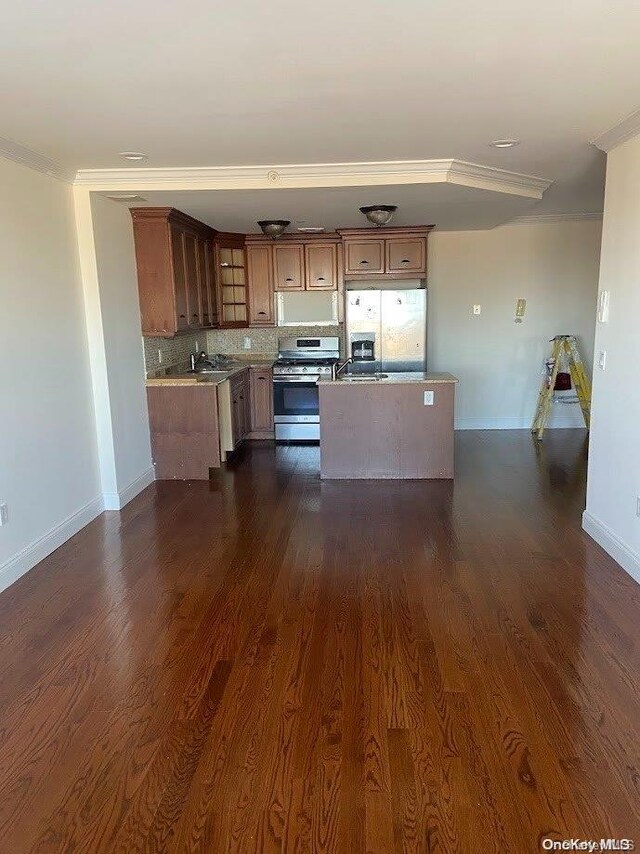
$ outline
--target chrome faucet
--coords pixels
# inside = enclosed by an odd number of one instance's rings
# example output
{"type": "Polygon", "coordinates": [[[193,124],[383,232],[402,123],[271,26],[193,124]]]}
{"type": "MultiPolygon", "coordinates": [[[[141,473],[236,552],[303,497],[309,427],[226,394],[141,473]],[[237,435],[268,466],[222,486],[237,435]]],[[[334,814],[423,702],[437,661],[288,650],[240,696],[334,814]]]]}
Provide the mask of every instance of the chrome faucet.
{"type": "Polygon", "coordinates": [[[201,351],[200,353],[192,353],[190,356],[190,367],[192,372],[197,372],[199,367],[201,363],[208,364],[207,355],[205,351],[201,351]]]}
{"type": "Polygon", "coordinates": [[[348,357],[343,363],[339,365],[335,362],[332,366],[332,380],[337,380],[338,376],[348,365],[354,361],[352,357],[348,357]]]}

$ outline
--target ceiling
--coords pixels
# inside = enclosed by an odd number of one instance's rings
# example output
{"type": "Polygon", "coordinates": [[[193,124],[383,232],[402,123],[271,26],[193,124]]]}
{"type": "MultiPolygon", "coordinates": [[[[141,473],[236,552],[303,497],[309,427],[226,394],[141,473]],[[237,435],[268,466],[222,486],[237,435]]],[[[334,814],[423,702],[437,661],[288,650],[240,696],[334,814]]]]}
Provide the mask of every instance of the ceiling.
{"type": "Polygon", "coordinates": [[[190,191],[174,192],[141,192],[144,202],[125,203],[130,207],[173,206],[219,230],[246,233],[258,232],[257,219],[289,219],[292,224],[288,231],[295,231],[298,225],[323,227],[328,231],[340,227],[369,226],[368,222],[358,209],[366,204],[397,204],[398,208],[391,225],[437,224],[438,230],[467,230],[491,228],[516,216],[530,213],[535,201],[518,196],[443,183],[426,185],[389,185],[385,186],[288,189],[190,191]]]}
{"type": "MultiPolygon", "coordinates": [[[[594,212],[602,209],[604,157],[589,141],[637,110],[640,88],[640,6],[636,0],[538,0],[534,2],[451,0],[357,0],[302,4],[286,0],[244,0],[240,2],[120,0],[103,3],[68,0],[1,4],[0,14],[0,98],[3,136],[72,170],[124,167],[119,151],[145,151],[150,167],[318,163],[453,158],[552,179],[554,183],[532,209],[538,213],[594,212]],[[522,145],[505,151],[489,148],[488,141],[503,137],[519,138],[522,145]]],[[[453,193],[449,202],[464,209],[464,199],[453,193]]]]}

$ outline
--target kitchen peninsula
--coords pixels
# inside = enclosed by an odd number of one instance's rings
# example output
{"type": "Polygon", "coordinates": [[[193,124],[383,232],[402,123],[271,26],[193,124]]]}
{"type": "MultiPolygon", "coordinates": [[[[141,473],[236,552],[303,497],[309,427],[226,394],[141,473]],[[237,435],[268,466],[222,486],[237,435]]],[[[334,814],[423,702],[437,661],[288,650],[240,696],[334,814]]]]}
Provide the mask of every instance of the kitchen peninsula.
{"type": "Polygon", "coordinates": [[[446,373],[422,373],[416,372],[371,376],[347,376],[319,381],[321,477],[328,479],[450,479],[454,477],[454,404],[456,377],[446,373]]]}

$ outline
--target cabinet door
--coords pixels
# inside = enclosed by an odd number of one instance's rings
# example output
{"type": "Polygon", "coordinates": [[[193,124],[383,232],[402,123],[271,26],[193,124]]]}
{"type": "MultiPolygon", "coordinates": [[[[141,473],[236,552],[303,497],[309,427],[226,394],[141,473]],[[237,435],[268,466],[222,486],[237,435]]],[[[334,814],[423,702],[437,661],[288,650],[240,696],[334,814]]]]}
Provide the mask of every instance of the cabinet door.
{"type": "Polygon", "coordinates": [[[211,301],[209,267],[209,261],[207,253],[207,240],[203,237],[198,237],[197,241],[198,261],[198,273],[197,277],[199,285],[199,302],[201,311],[200,318],[200,325],[204,327],[212,327],[211,301]]]}
{"type": "Polygon", "coordinates": [[[189,326],[197,328],[201,326],[200,287],[198,272],[198,239],[196,235],[190,232],[184,232],[183,237],[185,264],[185,275],[187,292],[188,312],[188,320],[189,326]]]}
{"type": "Polygon", "coordinates": [[[274,283],[276,291],[301,291],[305,289],[304,272],[304,249],[303,245],[274,245],[274,283]]]}
{"type": "Polygon", "coordinates": [[[206,239],[204,243],[206,271],[206,284],[209,296],[209,303],[210,325],[215,328],[218,324],[217,291],[216,286],[216,279],[213,246],[211,239],[206,239]]]}
{"type": "Polygon", "coordinates": [[[248,375],[245,377],[241,387],[240,398],[242,409],[242,423],[243,427],[242,432],[242,438],[245,438],[251,430],[251,418],[250,399],[249,380],[248,375]]]}
{"type": "Polygon", "coordinates": [[[188,304],[185,271],[185,259],[183,239],[183,235],[181,229],[171,226],[171,235],[172,259],[176,310],[177,330],[182,331],[188,328],[188,304]]]}
{"type": "Polygon", "coordinates": [[[274,324],[273,262],[273,249],[271,245],[247,247],[247,266],[249,293],[249,324],[259,326],[268,326],[274,324]]]}
{"type": "Polygon", "coordinates": [[[219,326],[224,327],[244,327],[248,325],[246,266],[244,246],[236,241],[232,243],[223,242],[215,244],[216,260],[216,274],[218,278],[219,310],[219,326]]]}
{"type": "Polygon", "coordinates": [[[384,272],[384,239],[371,239],[362,241],[354,240],[345,241],[345,276],[364,276],[368,274],[384,272]]]}
{"type": "Polygon", "coordinates": [[[422,238],[386,239],[386,271],[392,273],[406,272],[423,275],[426,271],[426,239],[422,238]]]}
{"type": "Polygon", "coordinates": [[[337,267],[337,244],[306,244],[305,250],[306,288],[310,290],[333,290],[337,289],[338,272],[337,267]]]}
{"type": "Polygon", "coordinates": [[[251,431],[270,431],[274,430],[273,419],[273,402],[272,373],[271,369],[251,368],[250,374],[251,418],[251,431]]]}

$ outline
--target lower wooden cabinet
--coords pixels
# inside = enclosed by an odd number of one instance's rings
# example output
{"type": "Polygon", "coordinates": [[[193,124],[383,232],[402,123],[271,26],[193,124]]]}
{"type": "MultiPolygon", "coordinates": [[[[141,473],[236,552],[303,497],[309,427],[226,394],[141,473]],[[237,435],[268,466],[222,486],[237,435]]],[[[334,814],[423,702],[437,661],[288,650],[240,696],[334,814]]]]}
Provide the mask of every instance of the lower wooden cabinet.
{"type": "Polygon", "coordinates": [[[210,468],[218,468],[221,462],[216,384],[201,384],[186,386],[147,386],[147,395],[152,453],[157,479],[209,479],[210,468]]]}
{"type": "Polygon", "coordinates": [[[252,367],[249,372],[251,421],[251,434],[265,434],[265,438],[272,436],[274,428],[273,419],[273,397],[272,368],[252,367]]]}
{"type": "Polygon", "coordinates": [[[250,395],[248,371],[243,371],[230,379],[231,406],[231,416],[232,436],[233,448],[237,447],[247,436],[251,430],[250,399],[250,395]]]}

